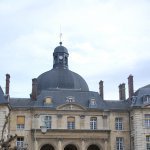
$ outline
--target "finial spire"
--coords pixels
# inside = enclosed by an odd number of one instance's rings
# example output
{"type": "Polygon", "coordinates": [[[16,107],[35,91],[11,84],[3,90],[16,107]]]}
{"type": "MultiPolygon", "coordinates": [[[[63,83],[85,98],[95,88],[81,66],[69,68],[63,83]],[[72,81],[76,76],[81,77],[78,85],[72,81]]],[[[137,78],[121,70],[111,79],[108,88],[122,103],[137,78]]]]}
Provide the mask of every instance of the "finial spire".
{"type": "Polygon", "coordinates": [[[61,28],[61,24],[60,26],[60,42],[59,43],[61,47],[62,44],[62,37],[61,28]]]}

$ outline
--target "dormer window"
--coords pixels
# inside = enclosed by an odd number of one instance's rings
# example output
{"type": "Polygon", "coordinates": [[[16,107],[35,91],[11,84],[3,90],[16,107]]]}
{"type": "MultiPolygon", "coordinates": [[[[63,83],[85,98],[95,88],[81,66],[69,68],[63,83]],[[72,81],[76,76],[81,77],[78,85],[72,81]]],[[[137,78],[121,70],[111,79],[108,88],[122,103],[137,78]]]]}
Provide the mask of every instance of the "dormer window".
{"type": "Polygon", "coordinates": [[[150,95],[146,95],[144,96],[143,97],[143,103],[146,104],[146,103],[150,103],[150,95]]]}
{"type": "Polygon", "coordinates": [[[135,104],[137,99],[137,96],[132,96],[132,104],[135,104]]]}
{"type": "Polygon", "coordinates": [[[146,97],[146,101],[147,103],[150,102],[150,95],[147,95],[146,97]]]}
{"type": "Polygon", "coordinates": [[[53,104],[52,98],[50,97],[46,97],[44,100],[44,105],[49,106],[53,104]]]}
{"type": "Polygon", "coordinates": [[[89,107],[92,108],[96,108],[97,106],[95,98],[91,98],[89,102],[89,107]]]}
{"type": "Polygon", "coordinates": [[[66,102],[71,103],[75,102],[75,98],[72,96],[68,96],[66,100],[66,102]]]}

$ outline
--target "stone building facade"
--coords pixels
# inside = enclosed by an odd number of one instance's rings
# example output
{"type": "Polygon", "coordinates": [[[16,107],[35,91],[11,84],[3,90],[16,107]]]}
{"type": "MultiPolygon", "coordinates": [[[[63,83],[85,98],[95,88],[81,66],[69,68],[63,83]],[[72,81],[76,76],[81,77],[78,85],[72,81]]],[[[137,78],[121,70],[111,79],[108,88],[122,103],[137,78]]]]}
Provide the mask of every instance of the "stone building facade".
{"type": "MultiPolygon", "coordinates": [[[[133,83],[133,77],[131,74],[128,79],[129,94],[129,98],[126,98],[125,89],[125,83],[119,85],[119,100],[115,101],[108,100],[104,100],[103,85],[103,81],[100,81],[99,86],[100,92],[96,92],[90,91],[86,82],[80,75],[69,70],[68,65],[68,60],[69,54],[67,50],[60,41],[60,46],[56,47],[53,54],[53,68],[49,71],[42,73],[39,77],[32,80],[32,90],[30,98],[10,98],[8,103],[10,106],[10,124],[9,128],[10,134],[17,134],[17,140],[11,145],[17,145],[18,148],[33,150],[150,150],[150,106],[149,108],[150,100],[150,85],[145,86],[134,92],[133,83]]],[[[6,86],[9,90],[8,82],[8,76],[6,76],[6,86]]]]}
{"type": "Polygon", "coordinates": [[[7,117],[10,111],[10,109],[8,101],[8,96],[5,97],[1,87],[0,88],[0,140],[6,140],[7,138],[8,133],[9,135],[9,124],[6,124],[6,128],[4,129],[3,130],[6,121],[6,117],[7,117]]]}

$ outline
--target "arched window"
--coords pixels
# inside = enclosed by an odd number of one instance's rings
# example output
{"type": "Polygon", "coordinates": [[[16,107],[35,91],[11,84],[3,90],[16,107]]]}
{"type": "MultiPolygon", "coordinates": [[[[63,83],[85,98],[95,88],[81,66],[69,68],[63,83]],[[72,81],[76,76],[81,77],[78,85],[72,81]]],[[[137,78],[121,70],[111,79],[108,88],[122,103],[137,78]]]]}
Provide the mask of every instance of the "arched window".
{"type": "Polygon", "coordinates": [[[90,120],[90,129],[92,130],[96,130],[97,128],[97,118],[95,117],[91,117],[90,120]]]}
{"type": "Polygon", "coordinates": [[[68,117],[67,120],[67,128],[70,129],[75,129],[75,117],[68,117]]]}

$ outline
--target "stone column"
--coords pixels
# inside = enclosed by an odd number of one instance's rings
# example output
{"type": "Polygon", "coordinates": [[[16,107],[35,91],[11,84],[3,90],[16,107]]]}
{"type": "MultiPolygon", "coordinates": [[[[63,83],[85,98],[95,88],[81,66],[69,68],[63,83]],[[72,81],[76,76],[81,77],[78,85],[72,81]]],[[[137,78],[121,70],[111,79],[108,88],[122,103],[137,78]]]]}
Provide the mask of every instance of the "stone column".
{"type": "Polygon", "coordinates": [[[58,145],[58,150],[62,150],[62,142],[59,138],[58,145]]]}

